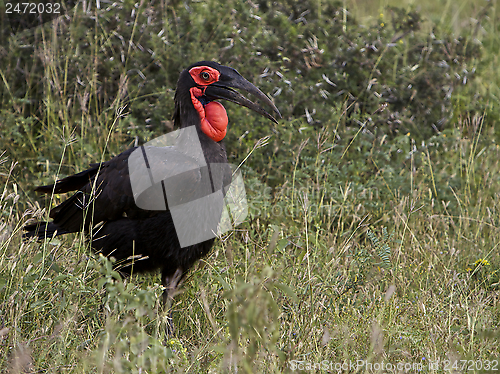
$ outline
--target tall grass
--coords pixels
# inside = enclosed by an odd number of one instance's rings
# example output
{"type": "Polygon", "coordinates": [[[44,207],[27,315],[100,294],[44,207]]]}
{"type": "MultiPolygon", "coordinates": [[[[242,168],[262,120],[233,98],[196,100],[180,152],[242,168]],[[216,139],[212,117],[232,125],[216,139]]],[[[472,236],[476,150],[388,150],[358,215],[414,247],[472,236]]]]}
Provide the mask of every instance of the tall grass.
{"type": "MultiPolygon", "coordinates": [[[[495,3],[486,15],[472,3],[422,4],[432,26],[440,22],[455,33],[464,33],[467,43],[481,43],[481,62],[471,57],[464,64],[477,69],[464,89],[442,90],[447,123],[437,130],[409,131],[391,115],[398,111],[381,105],[362,91],[356,99],[324,88],[326,98],[336,105],[321,113],[330,101],[316,101],[320,91],[323,40],[321,35],[305,42],[309,49],[291,62],[312,68],[304,72],[287,68],[286,56],[273,56],[273,50],[259,60],[255,50],[242,45],[260,42],[248,36],[256,29],[268,3],[250,4],[206,2],[176,6],[169,3],[154,9],[151,4],[106,3],[107,12],[71,10],[67,18],[34,32],[31,44],[24,45],[36,59],[32,59],[15,43],[26,40],[26,34],[16,35],[0,46],[3,60],[10,62],[0,69],[2,83],[0,178],[0,367],[4,372],[101,373],[337,372],[338,365],[350,365],[346,372],[383,372],[365,363],[403,364],[400,372],[442,372],[449,368],[464,373],[463,363],[477,373],[499,358],[500,149],[498,145],[498,63],[495,3]],[[35,197],[30,188],[83,169],[91,162],[106,159],[128,147],[169,130],[175,79],[186,58],[227,60],[271,94],[288,117],[272,129],[243,110],[227,105],[234,124],[228,137],[230,156],[239,162],[252,152],[242,168],[249,202],[248,220],[219,240],[210,255],[193,268],[173,303],[175,338],[165,336],[158,273],[121,279],[107,259],[93,255],[81,233],[39,242],[22,242],[21,229],[29,218],[47,218],[47,210],[66,196],[35,197]],[[483,20],[470,31],[466,8],[483,20]],[[253,147],[263,135],[273,135],[264,147],[253,147]],[[244,57],[269,69],[253,70],[244,57]],[[238,24],[242,13],[256,23],[238,24]],[[16,69],[23,70],[25,81],[16,80],[16,69]],[[299,98],[309,92],[314,101],[299,98]],[[210,12],[216,5],[224,15],[210,12]]],[[[369,73],[361,68],[358,79],[367,87],[378,67],[394,67],[387,76],[384,70],[377,79],[396,92],[407,79],[413,83],[433,74],[432,63],[421,72],[414,66],[400,66],[413,46],[402,44],[401,53],[377,55],[369,73]]],[[[398,112],[413,130],[426,121],[406,114],[424,109],[408,105],[398,112]]],[[[271,18],[276,26],[300,34],[307,23],[289,27],[287,16],[271,18]]],[[[371,14],[377,22],[389,23],[389,16],[380,3],[371,14]]],[[[279,45],[268,29],[260,34],[262,46],[279,45]]],[[[311,11],[321,20],[328,4],[319,1],[311,11]]],[[[429,28],[411,31],[416,40],[426,40],[429,28]]],[[[351,10],[366,16],[364,4],[353,2],[351,10]]],[[[378,27],[381,37],[388,37],[383,25],[378,27]]],[[[344,27],[354,28],[346,16],[344,27]]],[[[358,87],[345,86],[354,93],[358,87]]]]}

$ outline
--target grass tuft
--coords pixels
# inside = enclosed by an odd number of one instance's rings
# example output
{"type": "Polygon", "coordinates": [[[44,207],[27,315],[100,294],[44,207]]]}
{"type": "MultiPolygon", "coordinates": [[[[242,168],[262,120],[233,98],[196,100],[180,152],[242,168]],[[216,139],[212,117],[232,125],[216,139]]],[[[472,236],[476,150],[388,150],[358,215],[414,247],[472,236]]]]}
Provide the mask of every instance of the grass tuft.
{"type": "Polygon", "coordinates": [[[42,27],[13,34],[6,27],[5,4],[0,4],[0,129],[0,367],[2,372],[105,373],[338,372],[338,365],[362,362],[366,364],[350,372],[381,372],[367,364],[401,363],[405,372],[442,372],[448,368],[464,373],[463,361],[476,372],[488,371],[499,361],[500,313],[500,191],[498,13],[494,2],[423,2],[417,6],[390,2],[247,2],[210,0],[202,2],[149,2],[79,3],[64,16],[42,27]],[[180,70],[188,63],[210,58],[235,67],[271,97],[285,118],[273,126],[243,108],[227,104],[231,127],[226,138],[230,161],[243,173],[249,208],[247,220],[217,241],[213,251],[191,271],[172,307],[177,336],[166,340],[164,333],[165,318],[159,302],[162,291],[158,273],[122,279],[109,259],[93,255],[81,233],[38,242],[22,240],[22,228],[28,221],[48,218],[48,210],[65,199],[67,195],[35,196],[32,188],[85,169],[89,163],[107,159],[136,144],[141,144],[172,129],[173,91],[180,70]]]}

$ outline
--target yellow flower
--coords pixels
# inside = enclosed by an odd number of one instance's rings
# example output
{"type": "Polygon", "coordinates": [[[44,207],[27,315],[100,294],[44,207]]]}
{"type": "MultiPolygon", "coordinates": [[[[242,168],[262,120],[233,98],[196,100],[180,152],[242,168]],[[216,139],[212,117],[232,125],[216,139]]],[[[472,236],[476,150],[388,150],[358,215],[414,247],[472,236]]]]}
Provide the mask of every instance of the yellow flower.
{"type": "Polygon", "coordinates": [[[482,265],[483,266],[488,266],[490,265],[489,261],[488,261],[485,259],[479,259],[473,264],[476,266],[482,265]]]}
{"type": "Polygon", "coordinates": [[[384,23],[383,22],[379,25],[382,27],[384,27],[384,23]]]}
{"type": "Polygon", "coordinates": [[[406,136],[410,136],[410,132],[409,131],[406,135],[406,136]]]}

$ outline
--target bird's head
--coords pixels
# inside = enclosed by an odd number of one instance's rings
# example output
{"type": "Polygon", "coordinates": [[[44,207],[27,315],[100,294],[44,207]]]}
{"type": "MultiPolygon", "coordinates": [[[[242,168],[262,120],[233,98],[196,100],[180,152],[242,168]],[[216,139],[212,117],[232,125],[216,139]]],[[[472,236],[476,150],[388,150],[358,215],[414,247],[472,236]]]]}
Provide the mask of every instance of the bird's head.
{"type": "Polygon", "coordinates": [[[277,123],[276,119],[259,105],[242,95],[234,89],[243,90],[253,95],[264,103],[270,106],[277,115],[281,117],[277,108],[265,94],[238,73],[235,69],[209,61],[201,61],[192,65],[181,73],[177,85],[175,100],[176,105],[174,119],[177,125],[184,127],[199,124],[201,129],[208,137],[217,142],[222,140],[226,134],[228,122],[226,110],[217,100],[227,100],[246,107],[277,123]]]}

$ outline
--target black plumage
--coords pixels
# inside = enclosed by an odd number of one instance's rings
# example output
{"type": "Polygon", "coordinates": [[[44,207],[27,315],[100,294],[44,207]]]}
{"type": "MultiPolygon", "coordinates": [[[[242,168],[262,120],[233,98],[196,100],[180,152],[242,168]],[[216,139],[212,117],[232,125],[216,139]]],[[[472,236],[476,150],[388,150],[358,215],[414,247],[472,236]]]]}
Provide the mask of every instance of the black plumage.
{"type": "MultiPolygon", "coordinates": [[[[91,168],[58,181],[53,185],[36,187],[36,191],[48,194],[76,191],[72,196],[50,211],[51,222],[37,222],[25,226],[25,238],[34,237],[38,239],[76,232],[83,230],[91,242],[94,251],[116,258],[116,265],[122,273],[151,271],[161,269],[163,284],[167,287],[176,274],[184,275],[193,264],[208,253],[214,242],[213,238],[182,248],[178,239],[170,210],[146,210],[137,206],[132,189],[128,161],[136,148],[132,148],[101,164],[92,164],[91,168]]],[[[211,128],[211,118],[202,118],[207,105],[217,99],[228,100],[247,107],[276,122],[274,118],[258,105],[238,93],[233,88],[245,90],[267,104],[279,115],[278,110],[264,94],[233,69],[213,62],[203,61],[192,65],[180,73],[175,96],[174,124],[179,129],[195,126],[208,171],[212,176],[211,165],[218,164],[227,165],[226,149],[218,128],[211,128]]],[[[202,171],[197,169],[184,173],[181,187],[187,201],[202,177],[202,171]]],[[[213,177],[211,183],[213,188],[227,186],[231,181],[231,170],[226,166],[216,182],[213,177]]],[[[162,160],[162,167],[171,167],[183,161],[175,157],[162,160]]]]}

